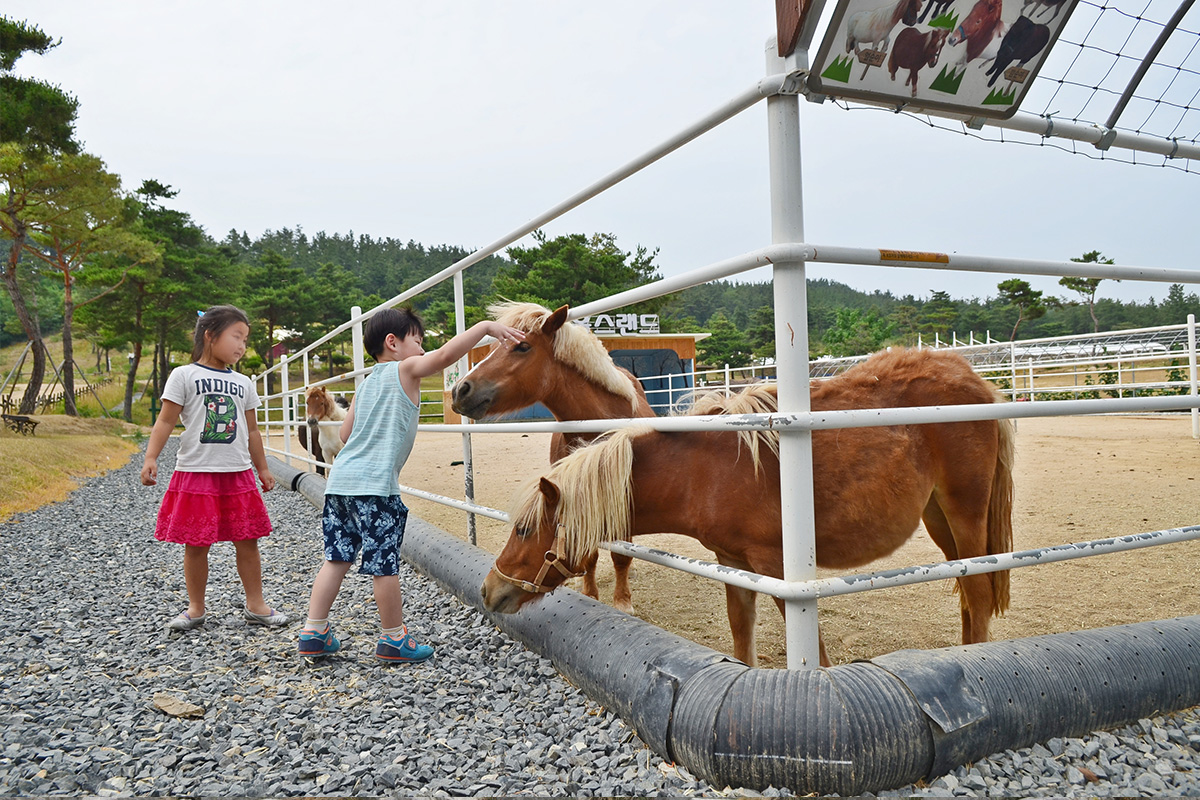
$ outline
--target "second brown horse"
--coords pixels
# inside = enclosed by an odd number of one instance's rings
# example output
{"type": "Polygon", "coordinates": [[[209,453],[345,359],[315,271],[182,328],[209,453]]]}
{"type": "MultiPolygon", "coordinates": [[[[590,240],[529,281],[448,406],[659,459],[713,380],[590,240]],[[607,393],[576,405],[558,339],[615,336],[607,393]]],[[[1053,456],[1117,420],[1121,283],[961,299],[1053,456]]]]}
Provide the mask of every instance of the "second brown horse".
{"type": "MultiPolygon", "coordinates": [[[[480,589],[487,609],[507,614],[564,581],[604,541],[669,530],[696,538],[726,565],[782,578],[781,500],[777,433],[667,432],[622,430],[566,457],[517,495],[511,514],[514,530],[480,589]]],[[[911,537],[920,521],[949,560],[1009,552],[1011,546],[1013,432],[1010,422],[989,420],[817,431],[813,435],[814,501],[817,565],[837,569],[859,567],[893,552],[911,537]]],[[[839,376],[813,385],[811,403],[813,411],[994,403],[1001,396],[958,355],[927,350],[898,350],[878,354],[839,376]]],[[[1003,612],[1009,605],[1009,577],[1007,571],[959,578],[963,643],[987,641],[990,617],[1003,612]]],[[[726,585],[728,614],[734,641],[734,655],[751,666],[757,662],[754,634],[756,592],[726,585]]],[[[693,407],[694,414],[769,412],[776,410],[775,387],[760,383],[726,400],[702,400],[693,407]]],[[[822,643],[821,663],[829,663],[822,643]]]]}

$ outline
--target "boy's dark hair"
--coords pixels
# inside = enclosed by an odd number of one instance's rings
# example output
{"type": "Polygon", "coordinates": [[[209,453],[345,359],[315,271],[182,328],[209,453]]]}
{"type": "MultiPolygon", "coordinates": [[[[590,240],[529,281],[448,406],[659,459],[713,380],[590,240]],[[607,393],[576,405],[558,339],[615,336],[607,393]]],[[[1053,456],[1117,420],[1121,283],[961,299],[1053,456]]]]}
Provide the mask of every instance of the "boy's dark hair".
{"type": "Polygon", "coordinates": [[[425,331],[423,322],[412,308],[407,306],[400,308],[389,308],[379,312],[366,323],[363,341],[365,349],[377,361],[384,350],[384,343],[388,334],[394,334],[399,340],[415,333],[424,339],[425,331]]]}
{"type": "Polygon", "coordinates": [[[240,322],[249,326],[249,320],[247,314],[241,309],[231,305],[220,305],[211,307],[199,317],[194,330],[194,345],[191,359],[193,363],[199,362],[203,357],[206,341],[206,334],[210,334],[213,341],[217,339],[223,331],[232,325],[240,322]]]}

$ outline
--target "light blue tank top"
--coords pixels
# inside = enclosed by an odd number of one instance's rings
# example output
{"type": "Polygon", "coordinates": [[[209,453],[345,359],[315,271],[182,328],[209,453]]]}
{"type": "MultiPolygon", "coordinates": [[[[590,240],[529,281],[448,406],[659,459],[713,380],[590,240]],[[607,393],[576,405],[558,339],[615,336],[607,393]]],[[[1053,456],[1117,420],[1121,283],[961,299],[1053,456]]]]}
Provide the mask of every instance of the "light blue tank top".
{"type": "Polygon", "coordinates": [[[326,494],[386,496],[399,494],[398,483],[399,473],[411,451],[418,426],[419,409],[404,391],[398,375],[398,361],[377,364],[355,392],[353,428],[345,446],[336,457],[326,483],[326,494]]]}

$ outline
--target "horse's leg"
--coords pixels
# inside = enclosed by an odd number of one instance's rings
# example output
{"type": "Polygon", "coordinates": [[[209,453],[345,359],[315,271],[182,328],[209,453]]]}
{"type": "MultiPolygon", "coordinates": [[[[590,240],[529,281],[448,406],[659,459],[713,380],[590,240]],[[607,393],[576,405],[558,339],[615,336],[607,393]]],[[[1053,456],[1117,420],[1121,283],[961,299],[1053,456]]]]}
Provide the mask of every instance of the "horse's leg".
{"type": "Polygon", "coordinates": [[[582,593],[587,596],[594,599],[599,599],[598,588],[595,575],[598,559],[598,550],[586,558],[583,564],[584,573],[583,580],[582,593]]]}
{"type": "Polygon", "coordinates": [[[727,613],[734,644],[734,656],[750,667],[757,667],[757,656],[755,634],[757,593],[727,584],[725,588],[727,601],[727,613]]]}
{"type": "MultiPolygon", "coordinates": [[[[743,588],[726,584],[727,613],[734,645],[734,656],[750,667],[757,667],[757,657],[755,635],[757,593],[743,588]]],[[[721,565],[749,571],[750,565],[743,563],[719,554],[716,558],[721,565]]]]}
{"type": "Polygon", "coordinates": [[[613,600],[614,607],[623,612],[631,615],[635,614],[632,602],[629,581],[629,574],[632,558],[622,554],[610,553],[613,565],[615,577],[613,600]]]}
{"type": "MultiPolygon", "coordinates": [[[[954,513],[956,524],[952,525],[942,504],[949,505],[943,497],[940,501],[935,494],[928,503],[922,517],[929,534],[949,560],[971,558],[986,555],[986,518],[971,521],[969,514],[954,513]],[[970,530],[976,531],[974,536],[967,535],[970,530]]],[[[991,578],[988,574],[981,574],[957,578],[962,622],[962,642],[968,644],[988,641],[988,633],[993,598],[991,578]]]]}

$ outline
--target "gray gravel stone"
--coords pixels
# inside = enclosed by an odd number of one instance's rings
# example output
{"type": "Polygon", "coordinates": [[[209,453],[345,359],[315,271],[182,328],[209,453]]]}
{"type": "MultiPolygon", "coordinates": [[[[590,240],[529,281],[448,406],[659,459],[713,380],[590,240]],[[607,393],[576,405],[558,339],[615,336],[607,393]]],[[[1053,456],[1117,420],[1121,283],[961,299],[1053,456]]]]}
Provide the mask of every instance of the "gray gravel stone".
{"type": "MultiPolygon", "coordinates": [[[[261,544],[267,600],[297,620],[282,631],[248,626],[241,617],[242,598],[231,545],[216,545],[210,555],[209,620],[195,632],[171,633],[164,626],[186,604],[181,547],[153,541],[154,522],[178,444],[172,439],[160,459],[160,487],[140,486],[140,460],[87,482],[67,500],[20,516],[5,526],[6,553],[0,564],[9,645],[0,656],[0,795],[199,796],[401,795],[759,796],[747,790],[712,787],[649,751],[624,723],[566,682],[548,661],[509,639],[483,618],[404,565],[405,614],[415,634],[438,649],[433,660],[422,665],[382,668],[372,659],[376,628],[370,581],[351,572],[332,616],[345,649],[324,663],[310,665],[295,657],[296,639],[320,556],[319,512],[283,487],[265,497],[276,531],[261,544]],[[161,691],[205,708],[200,719],[169,718],[152,704],[161,691]]],[[[921,785],[884,792],[880,796],[1010,796],[1200,794],[1200,716],[1191,711],[1108,732],[1001,753],[921,785]]],[[[761,796],[791,796],[787,789],[769,788],[761,796]]]]}

